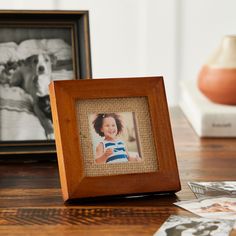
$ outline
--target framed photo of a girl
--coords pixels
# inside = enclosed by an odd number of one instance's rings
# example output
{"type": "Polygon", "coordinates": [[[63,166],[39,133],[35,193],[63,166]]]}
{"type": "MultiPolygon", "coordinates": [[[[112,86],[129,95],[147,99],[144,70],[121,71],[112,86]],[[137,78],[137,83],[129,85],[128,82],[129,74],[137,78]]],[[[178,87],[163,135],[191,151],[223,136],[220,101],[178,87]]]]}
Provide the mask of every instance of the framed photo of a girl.
{"type": "Polygon", "coordinates": [[[162,192],[175,192],[180,190],[180,183],[168,112],[168,108],[165,95],[163,77],[146,77],[144,78],[122,78],[87,80],[77,80],[53,81],[50,85],[50,99],[51,103],[59,169],[63,196],[65,201],[74,199],[118,195],[132,195],[162,192]]]}

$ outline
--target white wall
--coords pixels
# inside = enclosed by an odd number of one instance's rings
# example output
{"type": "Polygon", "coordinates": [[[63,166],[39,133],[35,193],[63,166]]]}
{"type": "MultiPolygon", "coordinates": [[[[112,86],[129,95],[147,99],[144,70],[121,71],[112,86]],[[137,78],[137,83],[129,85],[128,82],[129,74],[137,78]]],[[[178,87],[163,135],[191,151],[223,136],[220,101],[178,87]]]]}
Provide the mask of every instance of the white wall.
{"type": "Polygon", "coordinates": [[[164,75],[169,103],[173,104],[175,100],[175,23],[175,3],[171,0],[128,0],[124,1],[116,0],[90,0],[84,1],[60,0],[59,9],[88,9],[90,13],[91,44],[92,50],[93,78],[110,77],[143,76],[164,75]]]}
{"type": "Polygon", "coordinates": [[[98,0],[100,1],[92,0],[79,1],[69,0],[60,0],[59,9],[69,10],[74,9],[74,10],[78,9],[89,10],[92,57],[93,77],[97,78],[104,77],[113,77],[136,76],[143,72],[142,71],[146,64],[146,60],[142,57],[144,44],[143,43],[141,32],[145,30],[145,26],[141,23],[140,14],[140,8],[143,2],[132,0],[122,2],[118,0],[98,0]]]}
{"type": "Polygon", "coordinates": [[[14,0],[2,1],[4,0],[0,1],[0,8],[1,10],[5,9],[9,10],[14,9],[44,9],[53,9],[55,8],[57,4],[57,0],[38,1],[31,1],[27,0],[27,1],[14,0]]]}
{"type": "Polygon", "coordinates": [[[177,95],[176,82],[177,84],[176,76],[178,72],[178,68],[176,66],[176,62],[178,50],[177,43],[178,45],[178,34],[177,27],[179,22],[178,19],[178,0],[175,1],[171,0],[146,0],[147,6],[147,14],[146,33],[147,37],[146,44],[147,47],[146,52],[146,61],[147,65],[145,73],[147,75],[162,75],[164,76],[166,91],[168,102],[171,105],[177,104],[177,95]]]}

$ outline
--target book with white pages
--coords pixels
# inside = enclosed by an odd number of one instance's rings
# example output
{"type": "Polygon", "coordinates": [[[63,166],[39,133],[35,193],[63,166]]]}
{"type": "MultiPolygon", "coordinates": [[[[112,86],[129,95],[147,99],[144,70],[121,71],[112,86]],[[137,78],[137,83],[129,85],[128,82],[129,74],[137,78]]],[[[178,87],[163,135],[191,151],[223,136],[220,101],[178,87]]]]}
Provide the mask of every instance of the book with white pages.
{"type": "Polygon", "coordinates": [[[182,80],[180,83],[181,93],[179,105],[185,115],[191,124],[196,133],[201,137],[236,137],[236,106],[228,105],[216,104],[211,101],[201,93],[197,86],[197,80],[182,80]]]}

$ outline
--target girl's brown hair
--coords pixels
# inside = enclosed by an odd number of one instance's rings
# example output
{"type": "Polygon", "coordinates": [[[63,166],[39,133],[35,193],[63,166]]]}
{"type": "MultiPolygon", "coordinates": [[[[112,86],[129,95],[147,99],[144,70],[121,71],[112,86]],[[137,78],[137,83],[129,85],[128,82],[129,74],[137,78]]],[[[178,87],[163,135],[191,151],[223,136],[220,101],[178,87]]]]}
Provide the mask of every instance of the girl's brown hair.
{"type": "Polygon", "coordinates": [[[117,134],[121,133],[123,129],[122,121],[121,120],[120,116],[115,113],[106,113],[102,114],[98,114],[94,121],[93,120],[93,125],[96,132],[97,133],[102,137],[104,137],[104,133],[101,130],[103,124],[103,120],[108,117],[110,117],[114,118],[117,126],[117,132],[118,130],[117,134]]]}

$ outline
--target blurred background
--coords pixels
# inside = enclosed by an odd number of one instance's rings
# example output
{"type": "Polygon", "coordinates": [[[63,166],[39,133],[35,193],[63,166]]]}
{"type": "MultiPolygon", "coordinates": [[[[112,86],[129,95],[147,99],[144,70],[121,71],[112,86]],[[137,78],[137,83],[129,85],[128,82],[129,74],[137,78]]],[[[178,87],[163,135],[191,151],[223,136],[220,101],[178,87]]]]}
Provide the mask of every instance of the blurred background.
{"type": "Polygon", "coordinates": [[[89,10],[93,78],[147,76],[162,75],[164,76],[168,102],[169,106],[174,106],[178,104],[180,94],[179,85],[179,81],[183,79],[191,80],[195,80],[203,63],[205,62],[211,52],[218,46],[220,41],[224,35],[232,34],[236,34],[236,13],[235,15],[236,4],[236,0],[134,0],[127,0],[123,1],[117,0],[61,0],[31,1],[9,0],[0,2],[0,10],[6,9],[59,10],[89,10]]]}

